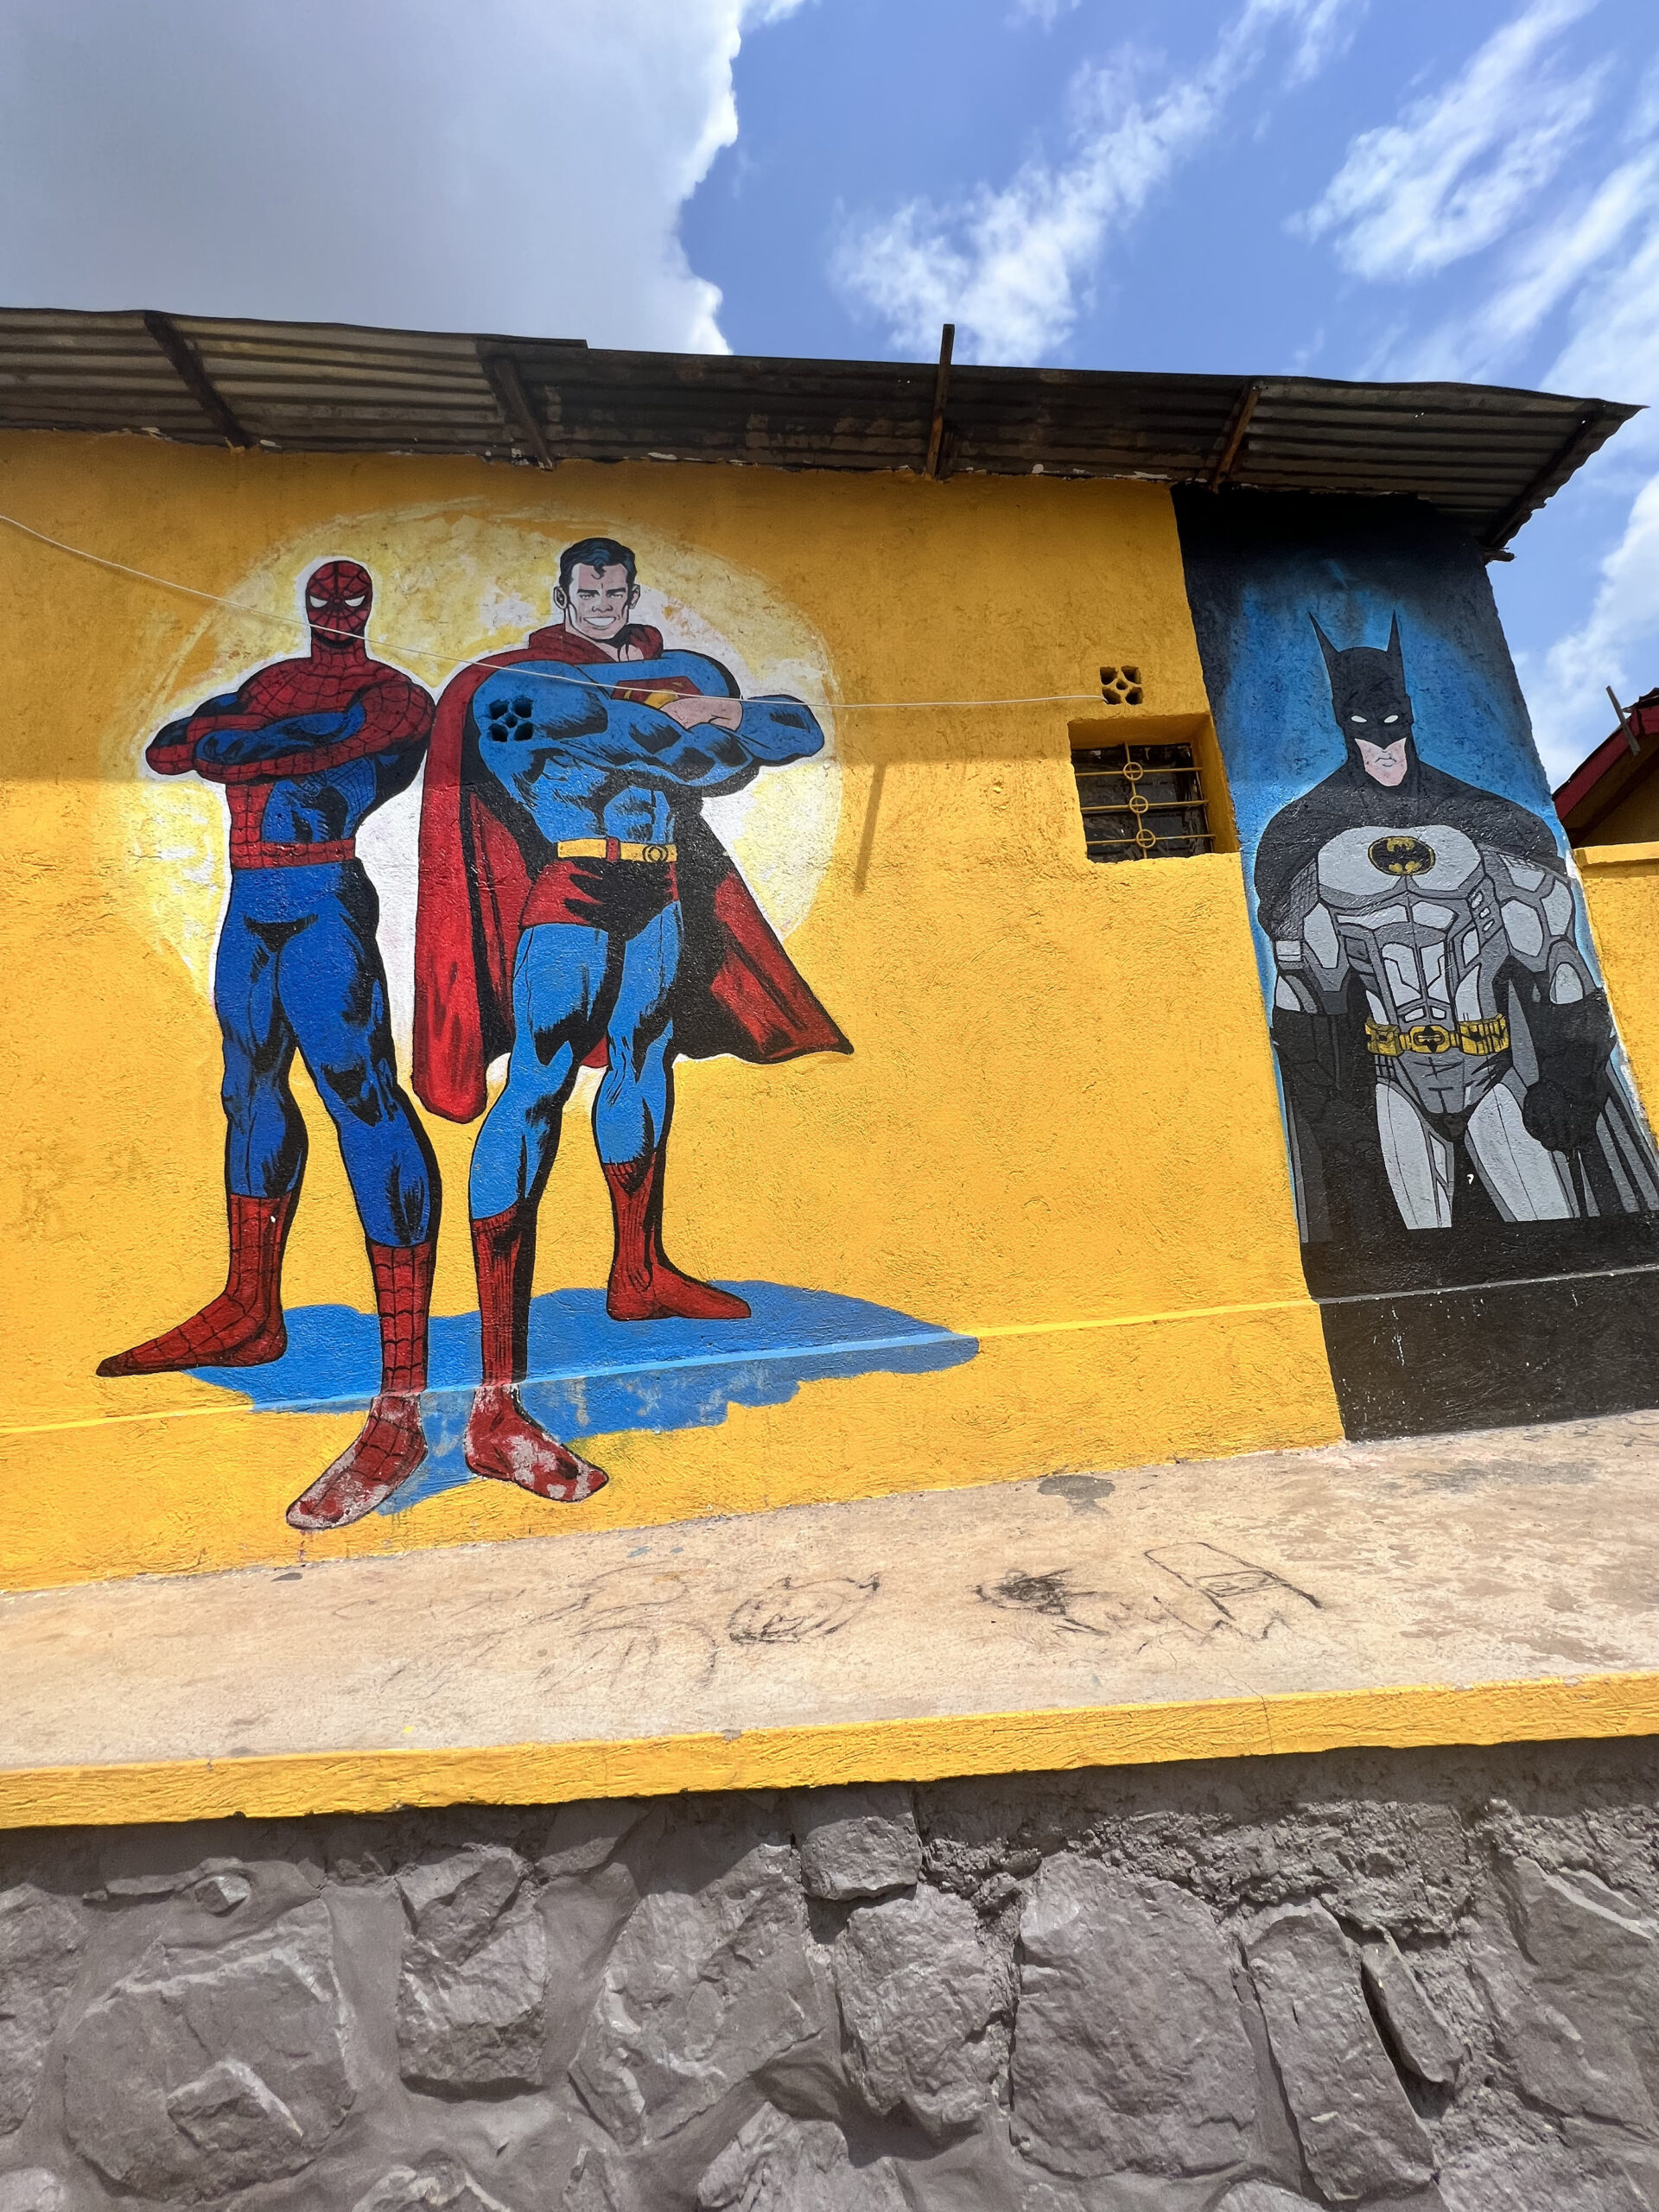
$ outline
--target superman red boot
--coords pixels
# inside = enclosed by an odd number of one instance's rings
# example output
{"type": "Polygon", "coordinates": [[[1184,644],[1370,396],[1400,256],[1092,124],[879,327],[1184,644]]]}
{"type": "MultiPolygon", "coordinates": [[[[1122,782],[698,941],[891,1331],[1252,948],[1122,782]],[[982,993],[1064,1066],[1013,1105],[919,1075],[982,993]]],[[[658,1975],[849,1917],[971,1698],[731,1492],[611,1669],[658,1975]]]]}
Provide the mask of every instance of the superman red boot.
{"type": "Polygon", "coordinates": [[[421,1421],[421,1398],[427,1379],[428,1324],[435,1251],[432,1241],[414,1247],[390,1247],[370,1241],[368,1249],[375,1285],[382,1348],[381,1384],[357,1439],[287,1510],[289,1525],[303,1531],[326,1531],[346,1527],[382,1504],[423,1463],[428,1453],[421,1421]]]}
{"type": "Polygon", "coordinates": [[[291,1192],[270,1199],[227,1193],[230,1255],[226,1289],[196,1315],[162,1335],[103,1361],[96,1371],[101,1376],[123,1376],[183,1370],[204,1365],[245,1366],[270,1363],[283,1357],[288,1344],[280,1294],[281,1264],[298,1192],[291,1192]]]}
{"type": "Polygon", "coordinates": [[[581,1503],[606,1484],[608,1477],[550,1435],[524,1412],[514,1386],[526,1372],[528,1316],[534,1262],[534,1208],[525,1202],[472,1224],[480,1303],[483,1380],[474,1396],[463,1446],[467,1465],[480,1477],[510,1482],[550,1502],[581,1503]]]}
{"type": "Polygon", "coordinates": [[[614,1229],[614,1254],[607,1294],[607,1310],[613,1320],[638,1321],[673,1317],[714,1320],[747,1319],[751,1309],[743,1300],[682,1273],[667,1259],[662,1242],[663,1185],[666,1145],[658,1145],[655,1151],[631,1162],[601,1164],[611,1196],[614,1229]]]}

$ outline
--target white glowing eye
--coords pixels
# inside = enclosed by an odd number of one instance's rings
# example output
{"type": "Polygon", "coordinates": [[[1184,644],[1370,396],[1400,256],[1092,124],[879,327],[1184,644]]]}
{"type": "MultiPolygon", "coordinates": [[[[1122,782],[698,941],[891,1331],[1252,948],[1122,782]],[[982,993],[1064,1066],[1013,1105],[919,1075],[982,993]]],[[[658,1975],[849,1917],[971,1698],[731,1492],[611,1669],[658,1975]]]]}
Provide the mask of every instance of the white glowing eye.
{"type": "Polygon", "coordinates": [[[361,595],[355,597],[347,597],[345,603],[349,607],[354,609],[362,606],[365,603],[365,595],[361,595]]]}
{"type": "Polygon", "coordinates": [[[1397,715],[1390,715],[1383,718],[1384,726],[1389,726],[1396,722],[1399,718],[1397,715]]]}
{"type": "Polygon", "coordinates": [[[1351,715],[1351,721],[1357,724],[1363,725],[1367,720],[1364,716],[1358,715],[1351,715]]]}
{"type": "Polygon", "coordinates": [[[315,610],[321,612],[326,607],[327,602],[325,599],[316,596],[311,596],[308,601],[308,604],[315,610]]]}

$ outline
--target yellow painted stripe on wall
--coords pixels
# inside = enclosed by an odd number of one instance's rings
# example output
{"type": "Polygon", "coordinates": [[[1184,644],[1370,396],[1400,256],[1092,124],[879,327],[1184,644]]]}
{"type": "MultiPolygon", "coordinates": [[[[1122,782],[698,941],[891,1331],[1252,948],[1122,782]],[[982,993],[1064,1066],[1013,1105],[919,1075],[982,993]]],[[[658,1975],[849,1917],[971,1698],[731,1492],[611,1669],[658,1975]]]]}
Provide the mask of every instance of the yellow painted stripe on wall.
{"type": "Polygon", "coordinates": [[[1450,1686],[1435,1685],[753,1730],[643,1739],[417,1751],[357,1751],[25,1770],[0,1775],[0,1827],[173,1821],[240,1815],[265,1819],[465,1803],[540,1804],[582,1799],[909,1780],[1333,1751],[1637,1737],[1659,1733],[1659,1670],[1450,1686]]]}

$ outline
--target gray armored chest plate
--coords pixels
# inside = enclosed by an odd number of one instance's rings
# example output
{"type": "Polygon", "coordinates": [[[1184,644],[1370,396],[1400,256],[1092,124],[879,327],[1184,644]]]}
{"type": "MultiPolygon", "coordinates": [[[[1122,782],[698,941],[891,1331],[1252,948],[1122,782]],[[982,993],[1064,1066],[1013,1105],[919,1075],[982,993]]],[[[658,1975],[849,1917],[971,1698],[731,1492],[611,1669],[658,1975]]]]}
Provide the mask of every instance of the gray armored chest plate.
{"type": "Polygon", "coordinates": [[[1548,996],[1557,1005],[1582,998],[1594,985],[1573,940],[1574,910],[1570,887],[1555,873],[1481,846],[1449,823],[1432,822],[1408,830],[1363,824],[1331,839],[1302,873],[1292,892],[1290,931],[1275,944],[1281,1003],[1307,1012],[1339,1010],[1352,976],[1363,982],[1370,1019],[1368,1033],[1380,1081],[1402,1086],[1422,1111],[1435,1118],[1465,1115],[1530,1049],[1500,973],[1513,960],[1548,977],[1548,996]]]}

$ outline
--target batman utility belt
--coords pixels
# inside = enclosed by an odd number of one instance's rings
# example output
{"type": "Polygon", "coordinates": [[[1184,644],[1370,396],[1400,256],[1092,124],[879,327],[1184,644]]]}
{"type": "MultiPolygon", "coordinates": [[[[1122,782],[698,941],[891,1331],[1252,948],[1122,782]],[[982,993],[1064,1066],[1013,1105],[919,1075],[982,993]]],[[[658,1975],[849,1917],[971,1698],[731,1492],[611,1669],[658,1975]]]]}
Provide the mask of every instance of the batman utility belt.
{"type": "Polygon", "coordinates": [[[589,838],[561,841],[555,846],[556,857],[561,860],[589,859],[653,864],[673,863],[677,858],[677,846],[671,842],[655,843],[620,841],[605,838],[589,838]]]}
{"type": "Polygon", "coordinates": [[[1455,1052],[1484,1058],[1508,1050],[1511,1039],[1507,1016],[1499,1016],[1452,1023],[1427,1021],[1404,1027],[1365,1021],[1366,1044],[1370,1054],[1395,1058],[1405,1053],[1441,1055],[1455,1052]]]}

